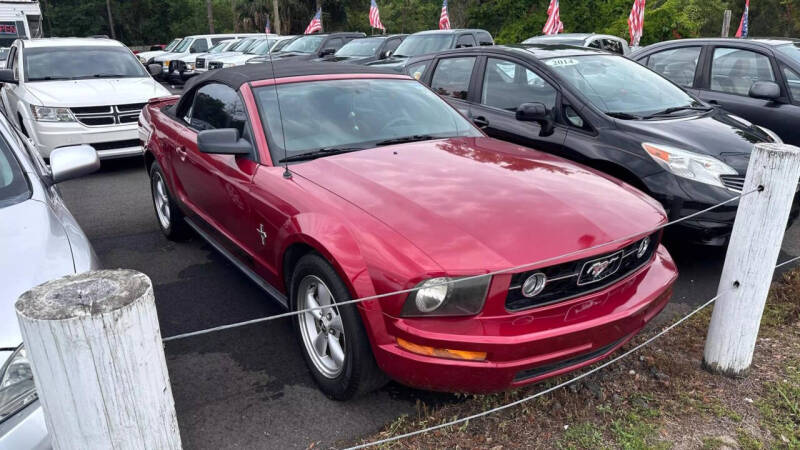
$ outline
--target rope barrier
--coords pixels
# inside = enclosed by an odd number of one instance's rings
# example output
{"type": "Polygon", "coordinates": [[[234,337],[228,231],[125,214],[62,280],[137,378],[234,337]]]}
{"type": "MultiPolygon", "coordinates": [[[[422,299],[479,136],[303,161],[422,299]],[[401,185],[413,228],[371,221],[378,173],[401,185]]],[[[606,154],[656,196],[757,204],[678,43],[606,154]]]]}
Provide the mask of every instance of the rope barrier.
{"type": "MultiPolygon", "coordinates": [[[[425,288],[437,287],[497,275],[516,272],[565,258],[582,254],[594,250],[648,235],[665,228],[682,222],[738,200],[753,193],[759,192],[764,189],[760,186],[750,191],[745,192],[720,203],[683,217],[660,225],[646,232],[640,232],[589,247],[564,254],[512,267],[472,276],[453,279],[425,286],[425,288]]],[[[174,335],[161,339],[165,342],[251,325],[299,315],[318,310],[329,309],[333,305],[322,305],[230,324],[223,325],[202,330],[174,335]]],[[[423,287],[416,287],[407,289],[364,297],[335,303],[337,307],[418,291],[423,287]]]]}
{"type": "MultiPolygon", "coordinates": [[[[653,342],[713,303],[724,294],[730,292],[732,288],[715,296],[682,318],[640,344],[588,371],[580,374],[571,379],[519,400],[469,416],[426,428],[376,441],[350,447],[346,450],[361,449],[384,444],[458,424],[463,423],[495,413],[529,401],[569,385],[603,369],[628,356],[653,342]]],[[[796,256],[775,266],[776,269],[800,260],[800,256],[796,256]]]]}

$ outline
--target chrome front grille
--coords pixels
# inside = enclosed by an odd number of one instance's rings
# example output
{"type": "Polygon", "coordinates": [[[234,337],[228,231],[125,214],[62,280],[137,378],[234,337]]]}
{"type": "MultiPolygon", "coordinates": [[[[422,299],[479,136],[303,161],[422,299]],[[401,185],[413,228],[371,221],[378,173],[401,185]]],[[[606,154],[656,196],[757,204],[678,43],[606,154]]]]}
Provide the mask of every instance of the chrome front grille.
{"type": "Polygon", "coordinates": [[[744,185],[745,177],[740,175],[721,175],[720,178],[724,186],[728,188],[737,192],[741,192],[744,185]]]}
{"type": "Polygon", "coordinates": [[[513,274],[506,300],[506,310],[515,311],[552,304],[589,294],[613,284],[627,277],[650,262],[659,244],[660,232],[656,232],[617,251],[547,267],[513,274]],[[546,277],[546,283],[543,289],[532,297],[527,297],[522,293],[526,279],[539,272],[546,277]]]}
{"type": "Polygon", "coordinates": [[[199,56],[196,60],[196,68],[205,68],[205,64],[206,62],[205,58],[200,58],[199,56]]]}
{"type": "Polygon", "coordinates": [[[108,126],[121,124],[136,123],[141,110],[145,105],[145,103],[101,106],[79,107],[69,108],[79,123],[88,126],[108,126]]]}

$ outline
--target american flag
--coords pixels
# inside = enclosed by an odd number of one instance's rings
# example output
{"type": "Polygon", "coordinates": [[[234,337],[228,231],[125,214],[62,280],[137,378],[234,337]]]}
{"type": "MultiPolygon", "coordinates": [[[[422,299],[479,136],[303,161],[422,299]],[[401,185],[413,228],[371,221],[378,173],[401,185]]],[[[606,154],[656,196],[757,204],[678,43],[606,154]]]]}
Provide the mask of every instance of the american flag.
{"type": "Polygon", "coordinates": [[[559,0],[551,0],[547,11],[548,15],[548,18],[543,29],[543,33],[546,35],[550,35],[557,34],[563,30],[564,26],[560,19],[559,0]]]}
{"type": "Polygon", "coordinates": [[[311,34],[318,31],[322,31],[321,9],[318,9],[314,17],[309,24],[305,30],[304,34],[311,34]]]}
{"type": "Polygon", "coordinates": [[[748,36],[749,28],[749,0],[746,0],[745,8],[737,31],[735,37],[740,38],[745,38],[748,36]]]}
{"type": "Polygon", "coordinates": [[[270,22],[269,18],[266,19],[265,32],[266,34],[270,34],[271,32],[270,22]]]}
{"type": "Polygon", "coordinates": [[[369,21],[372,28],[380,29],[385,31],[385,26],[381,23],[379,11],[377,4],[375,0],[371,0],[370,8],[369,13],[369,21]]]}
{"type": "Polygon", "coordinates": [[[441,12],[439,23],[439,29],[445,30],[449,30],[451,28],[447,8],[447,0],[444,0],[441,12]]]}
{"type": "Polygon", "coordinates": [[[628,19],[628,23],[630,35],[630,45],[633,47],[638,46],[643,33],[643,27],[645,7],[646,0],[634,0],[632,9],[628,19]]]}

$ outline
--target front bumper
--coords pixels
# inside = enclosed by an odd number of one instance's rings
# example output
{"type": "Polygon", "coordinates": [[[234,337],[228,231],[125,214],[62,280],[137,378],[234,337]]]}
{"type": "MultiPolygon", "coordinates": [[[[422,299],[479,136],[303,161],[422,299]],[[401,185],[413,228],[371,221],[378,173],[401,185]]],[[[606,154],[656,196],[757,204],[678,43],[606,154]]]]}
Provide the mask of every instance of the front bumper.
{"type": "Polygon", "coordinates": [[[139,137],[137,123],[128,124],[90,127],[77,122],[34,122],[31,133],[31,137],[35,142],[37,149],[44,158],[49,158],[51,152],[56,148],[74,145],[87,144],[95,148],[100,159],[109,159],[141,155],[143,151],[139,137]]]}
{"type": "MultiPolygon", "coordinates": [[[[384,316],[382,327],[388,335],[426,346],[488,353],[485,361],[468,361],[425,356],[407,351],[389,339],[372,339],[381,342],[373,346],[377,363],[384,372],[401,383],[425,389],[454,392],[488,393],[530,384],[586,366],[606,357],[627,342],[664,308],[672,293],[672,286],[677,277],[677,269],[664,246],[659,246],[653,261],[635,273],[605,289],[579,298],[515,313],[487,314],[466,318],[396,318],[384,316]]],[[[486,302],[504,302],[505,292],[499,291],[496,296],[491,291],[486,302]]]]}
{"type": "MultiPolygon", "coordinates": [[[[732,190],[709,185],[674,176],[666,172],[662,172],[643,179],[651,196],[663,205],[670,221],[686,217],[731,199],[741,194],[732,190]]],[[[709,245],[726,245],[730,237],[738,208],[739,200],[735,200],[692,218],[666,228],[665,233],[680,240],[709,245]]],[[[792,224],[800,214],[800,191],[795,197],[787,226],[792,224]]]]}

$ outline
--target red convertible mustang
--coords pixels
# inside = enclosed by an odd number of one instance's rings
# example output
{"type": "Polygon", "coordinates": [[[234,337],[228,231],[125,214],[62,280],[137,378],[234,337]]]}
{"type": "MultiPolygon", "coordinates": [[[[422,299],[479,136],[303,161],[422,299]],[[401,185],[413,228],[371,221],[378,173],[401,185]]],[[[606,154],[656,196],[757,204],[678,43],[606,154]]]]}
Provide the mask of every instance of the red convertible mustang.
{"type": "MultiPolygon", "coordinates": [[[[345,399],[381,386],[388,377],[412,386],[445,391],[490,392],[528,384],[593,363],[621,347],[666,305],[678,272],[654,229],[667,220],[660,205],[632,187],[566,160],[486,137],[482,132],[428,88],[409,77],[367,67],[283,61],[272,69],[268,63],[214,71],[197,78],[181,97],[155,99],[143,110],[142,129],[157,221],[168,238],[176,238],[193,228],[258,284],[292,310],[326,306],[293,318],[302,353],[320,388],[332,398],[345,399]],[[336,302],[415,288],[416,291],[338,307],[336,302]],[[546,259],[546,263],[491,276],[474,277],[546,259]],[[590,249],[596,245],[619,240],[617,244],[590,249]]],[[[529,118],[520,111],[521,127],[529,118]]]]}

